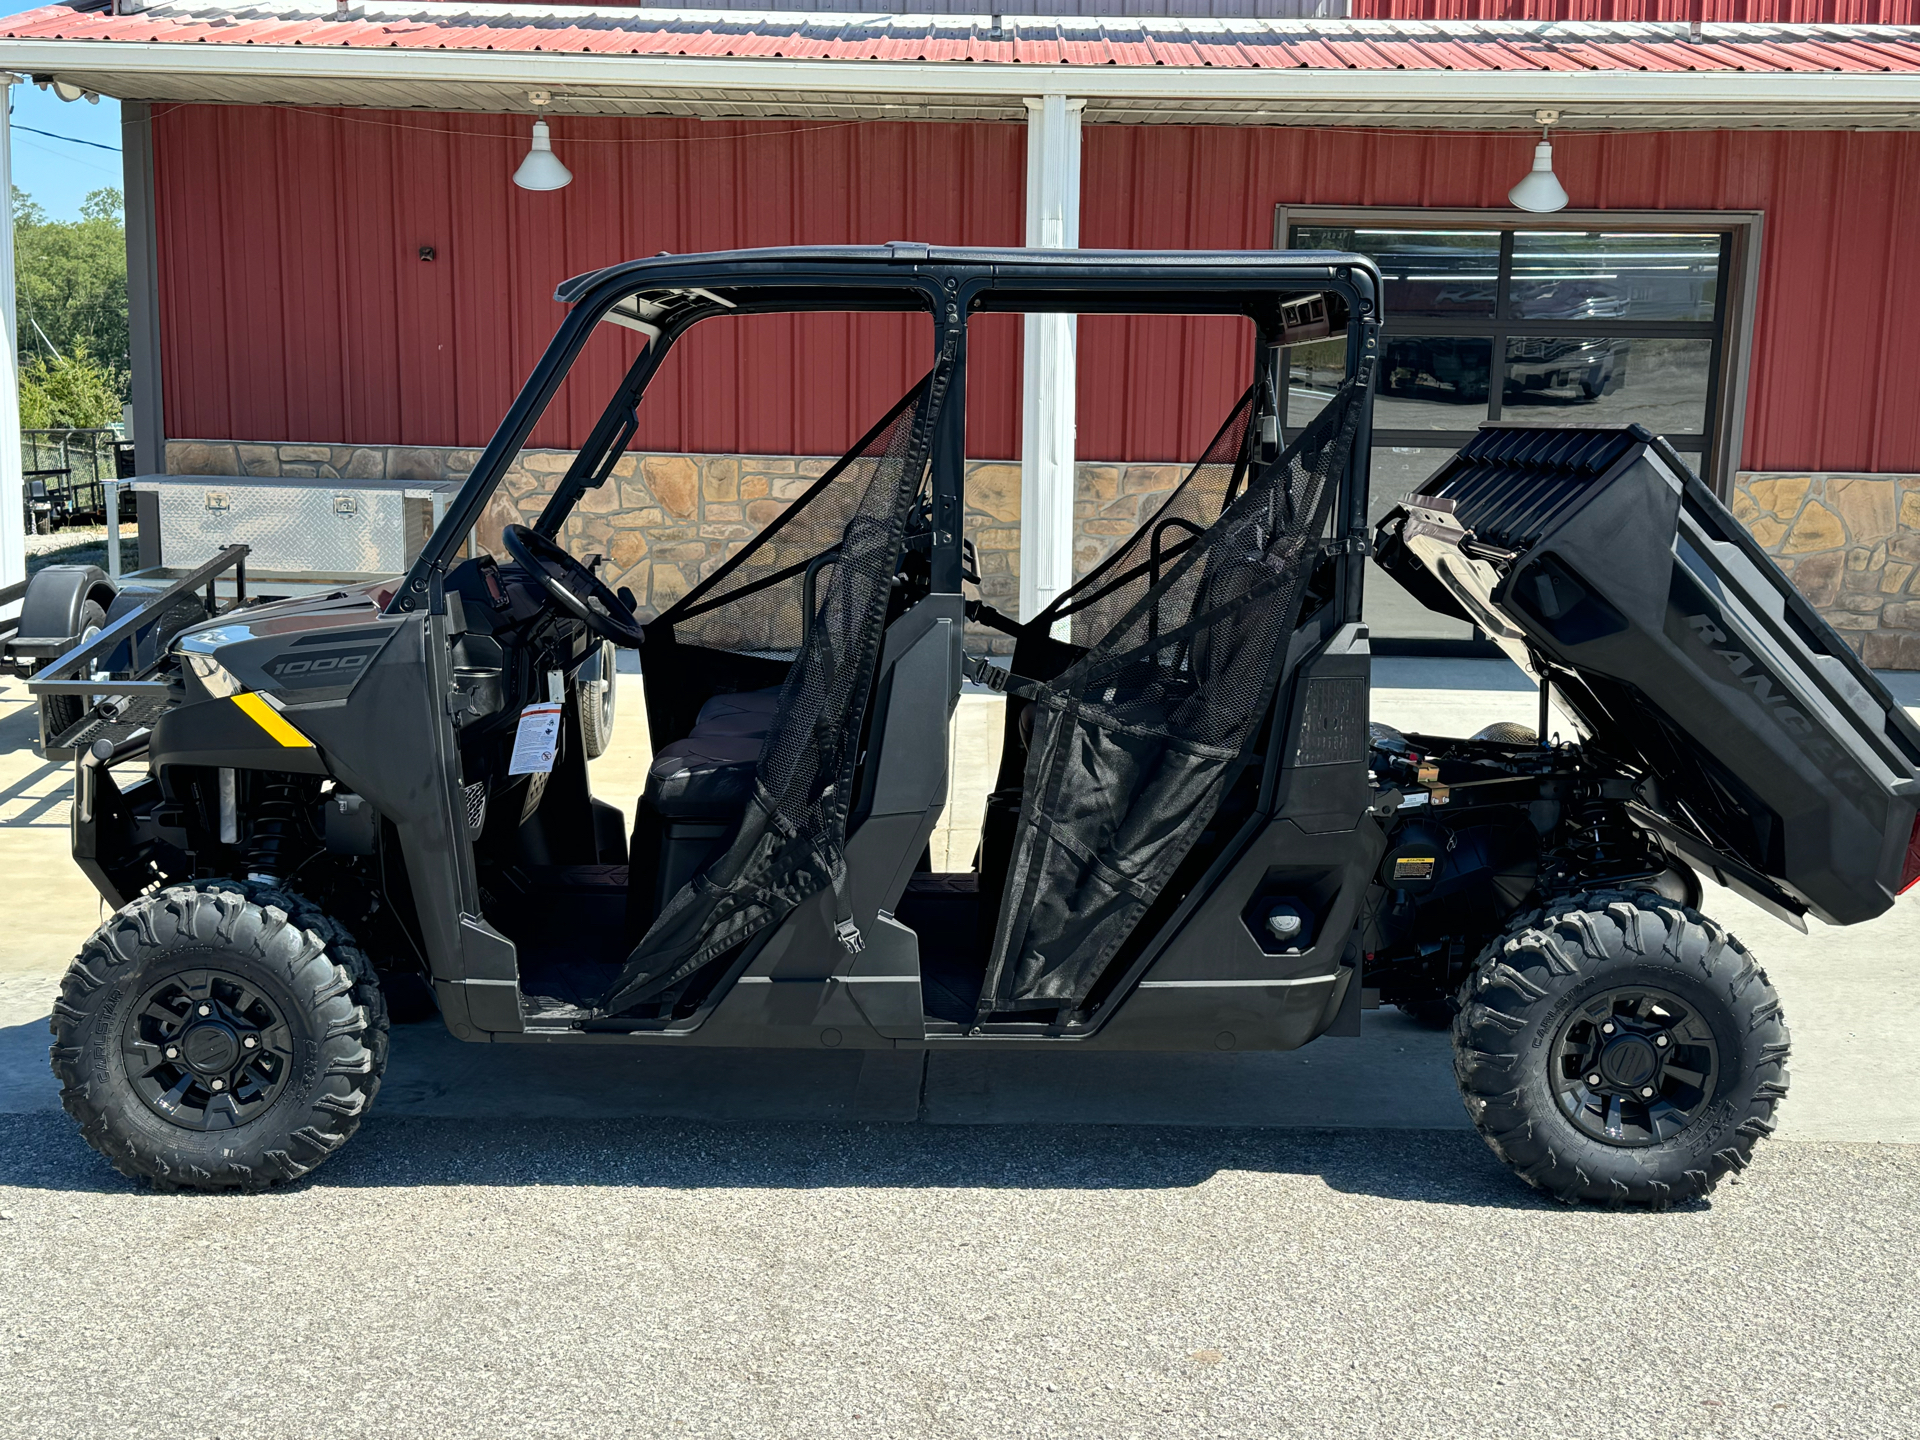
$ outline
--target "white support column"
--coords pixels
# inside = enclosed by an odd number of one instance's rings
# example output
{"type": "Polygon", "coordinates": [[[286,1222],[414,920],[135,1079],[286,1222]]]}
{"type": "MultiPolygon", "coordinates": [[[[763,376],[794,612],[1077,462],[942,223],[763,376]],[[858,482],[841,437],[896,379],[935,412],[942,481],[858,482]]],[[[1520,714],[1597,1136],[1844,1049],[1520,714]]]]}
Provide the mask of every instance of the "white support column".
{"type": "MultiPolygon", "coordinates": [[[[25,579],[24,515],[18,396],[15,265],[11,195],[10,109],[11,87],[20,77],[0,72],[0,589],[25,579]]],[[[10,619],[19,613],[18,602],[0,608],[0,619],[10,619]]]]}
{"type": "MultiPolygon", "coordinates": [[[[1029,315],[1024,318],[1020,617],[1030,620],[1073,583],[1077,319],[1070,315],[1029,315]]],[[[1082,100],[1048,95],[1025,100],[1028,110],[1025,243],[1030,247],[1071,249],[1079,246],[1082,100]]]]}

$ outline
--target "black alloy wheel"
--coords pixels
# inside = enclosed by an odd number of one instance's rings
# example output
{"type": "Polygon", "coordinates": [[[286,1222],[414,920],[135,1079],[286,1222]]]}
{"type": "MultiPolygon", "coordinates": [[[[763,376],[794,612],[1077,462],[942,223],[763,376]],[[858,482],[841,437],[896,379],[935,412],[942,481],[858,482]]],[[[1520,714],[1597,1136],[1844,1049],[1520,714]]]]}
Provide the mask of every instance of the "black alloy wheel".
{"type": "Polygon", "coordinates": [[[1789,1037],[1779,1000],[1760,965],[1736,937],[1697,911],[1650,890],[1609,890],[1564,897],[1515,921],[1486,948],[1459,994],[1453,1032],[1455,1071],[1470,1118],[1488,1145],[1522,1180],[1562,1201],[1665,1208],[1708,1196],[1723,1178],[1750,1165],[1756,1144],[1772,1133],[1778,1106],[1788,1090],[1789,1037]]]}
{"type": "Polygon", "coordinates": [[[387,1054],[388,1021],[384,997],[372,964],[343,928],[308,898],[261,883],[209,880],[143,894],[111,916],[87,942],[65,976],[51,1016],[51,1060],[65,1110],[79,1123],[82,1137],[123,1173],[167,1190],[254,1191],[303,1178],[351,1139],[378,1092],[387,1054]]]}
{"type": "Polygon", "coordinates": [[[177,1126],[200,1131],[231,1129],[259,1117],[280,1095],[296,1062],[291,1030],[264,993],[239,976],[222,970],[179,971],[150,989],[130,1012],[123,1028],[122,1046],[129,1082],[150,1111],[177,1126]]]}
{"type": "Polygon", "coordinates": [[[1720,1055],[1711,1028],[1696,1010],[1667,990],[1635,987],[1603,992],[1587,999],[1563,1026],[1555,1044],[1551,1079],[1558,1105],[1575,1127],[1598,1141],[1628,1147],[1656,1145],[1681,1133],[1696,1121],[1715,1094],[1720,1055]]]}

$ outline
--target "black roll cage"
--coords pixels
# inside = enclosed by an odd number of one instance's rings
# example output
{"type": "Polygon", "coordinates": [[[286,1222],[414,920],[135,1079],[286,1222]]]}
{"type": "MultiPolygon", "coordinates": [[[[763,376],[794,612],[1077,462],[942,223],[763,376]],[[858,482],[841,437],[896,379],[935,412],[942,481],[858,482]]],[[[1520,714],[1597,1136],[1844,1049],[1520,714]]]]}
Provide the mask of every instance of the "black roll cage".
{"type": "MultiPolygon", "coordinates": [[[[934,321],[934,357],[951,363],[953,378],[933,437],[933,588],[939,593],[961,592],[967,318],[984,313],[1242,314],[1256,325],[1255,373],[1264,397],[1278,394],[1279,347],[1346,333],[1345,373],[1352,377],[1378,349],[1382,286],[1374,262],[1361,255],[1320,251],[1182,252],[954,248],[895,242],[884,246],[797,247],[658,257],[625,263],[569,279],[554,294],[570,310],[386,609],[388,614],[445,614],[444,580],[460,548],[598,324],[605,319],[648,337],[535,524],[541,534],[556,534],[584,492],[604,484],[638,426],[637,406],[678,338],[695,324],[720,315],[839,311],[929,313],[934,321]]],[[[1367,527],[1370,393],[1335,510],[1343,621],[1360,620],[1367,527]]]]}

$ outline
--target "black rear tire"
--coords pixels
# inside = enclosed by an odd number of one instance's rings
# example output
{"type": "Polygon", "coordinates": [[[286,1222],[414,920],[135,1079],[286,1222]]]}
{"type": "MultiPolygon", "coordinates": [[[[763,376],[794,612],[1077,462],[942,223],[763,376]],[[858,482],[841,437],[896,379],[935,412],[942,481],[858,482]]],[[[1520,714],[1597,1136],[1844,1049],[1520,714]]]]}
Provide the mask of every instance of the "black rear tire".
{"type": "Polygon", "coordinates": [[[1488,1144],[1523,1180],[1563,1201],[1662,1208],[1706,1196],[1728,1174],[1748,1166],[1755,1144],[1773,1131],[1775,1109],[1788,1090],[1789,1038],[1778,997],[1753,957],[1732,935],[1694,910],[1647,891],[1590,893],[1566,899],[1520,920],[1485,952],[1462,990],[1453,1033],[1456,1074],[1470,1117],[1488,1144]]]}
{"type": "Polygon", "coordinates": [[[377,1093],[388,1049],[385,1006],[371,965],[343,931],[307,900],[257,885],[210,882],[164,889],[128,904],[93,935],[67,973],[52,1018],[52,1065],[62,1085],[62,1103],[90,1143],[127,1176],[150,1178],[159,1189],[258,1190],[304,1176],[350,1139],[377,1093]],[[234,1050],[251,1034],[255,1044],[248,1054],[234,1050]],[[243,1077],[255,1056],[264,1068],[243,1077]]]}

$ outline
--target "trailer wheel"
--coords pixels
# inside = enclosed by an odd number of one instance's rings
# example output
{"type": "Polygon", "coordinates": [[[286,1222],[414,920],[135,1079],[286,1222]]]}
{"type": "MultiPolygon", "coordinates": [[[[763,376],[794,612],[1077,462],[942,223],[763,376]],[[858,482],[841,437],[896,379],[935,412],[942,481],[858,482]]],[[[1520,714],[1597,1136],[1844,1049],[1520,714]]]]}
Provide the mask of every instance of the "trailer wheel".
{"type": "Polygon", "coordinates": [[[1775,1108],[1787,1092],[1789,1040],[1778,997],[1753,958],[1736,938],[1697,912],[1649,891],[1591,893],[1566,899],[1519,921],[1484,953],[1462,990],[1453,1033],[1456,1075],[1470,1116],[1486,1142],[1523,1180],[1563,1201],[1664,1208],[1707,1195],[1725,1175],[1748,1165],[1756,1142],[1773,1131],[1775,1108]]]}
{"type": "Polygon", "coordinates": [[[81,1125],[82,1135],[126,1176],[150,1178],[159,1189],[256,1190],[305,1176],[351,1138],[377,1092],[386,1056],[386,1013],[370,963],[345,934],[308,901],[266,887],[213,882],[168,888],[137,899],[96,931],[68,971],[53,1012],[51,1057],[65,1109],[81,1125]]]}
{"type": "MultiPolygon", "coordinates": [[[[69,730],[81,720],[89,707],[89,698],[76,695],[55,695],[44,698],[47,709],[49,741],[69,730]]],[[[106,612],[97,601],[87,600],[81,605],[79,617],[80,627],[76,644],[84,644],[98,634],[106,622],[106,612]]]]}

